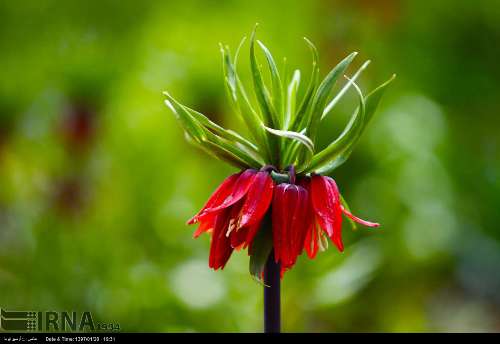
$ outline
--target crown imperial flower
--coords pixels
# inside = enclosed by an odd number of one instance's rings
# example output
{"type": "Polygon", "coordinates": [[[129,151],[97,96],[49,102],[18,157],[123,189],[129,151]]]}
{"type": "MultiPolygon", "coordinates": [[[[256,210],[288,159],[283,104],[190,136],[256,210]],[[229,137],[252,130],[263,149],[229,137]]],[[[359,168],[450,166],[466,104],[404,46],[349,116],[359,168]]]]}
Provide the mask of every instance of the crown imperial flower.
{"type": "Polygon", "coordinates": [[[198,224],[194,238],[207,231],[211,236],[209,266],[214,269],[224,268],[233,251],[247,247],[250,258],[250,273],[261,278],[267,257],[274,251],[274,260],[280,264],[282,273],[292,267],[304,250],[311,259],[319,252],[328,246],[328,237],[341,252],[345,249],[342,240],[342,215],[347,216],[351,224],[357,223],[370,227],[378,227],[378,223],[369,222],[352,215],[334,180],[327,176],[346,161],[374,113],[386,88],[395,76],[365,96],[355,82],[368,64],[368,60],[350,77],[337,94],[331,96],[332,90],[338,80],[346,71],[357,53],[351,53],[338,64],[319,82],[319,67],[317,50],[309,40],[304,39],[312,52],[313,64],[307,87],[300,93],[301,70],[280,74],[272,54],[263,43],[255,39],[255,28],[250,40],[250,63],[256,106],[252,102],[237,73],[236,62],[245,37],[232,58],[227,46],[221,45],[225,87],[233,110],[248,128],[251,139],[218,125],[199,112],[179,103],[167,91],[165,103],[175,115],[185,132],[187,140],[213,156],[237,167],[241,172],[229,176],[214,192],[200,211],[189,220],[188,224],[198,224]],[[343,132],[326,147],[318,151],[315,144],[321,121],[328,115],[349,89],[353,89],[358,97],[358,105],[343,132]],[[257,46],[265,58],[271,81],[267,86],[256,54],[257,46]]]}

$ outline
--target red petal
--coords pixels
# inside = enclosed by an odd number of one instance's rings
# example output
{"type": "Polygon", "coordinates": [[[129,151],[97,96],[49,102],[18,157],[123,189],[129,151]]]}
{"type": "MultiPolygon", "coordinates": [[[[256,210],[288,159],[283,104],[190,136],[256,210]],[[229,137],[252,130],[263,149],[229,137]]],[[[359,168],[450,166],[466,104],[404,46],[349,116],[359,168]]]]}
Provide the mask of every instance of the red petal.
{"type": "Polygon", "coordinates": [[[331,237],[334,243],[337,247],[340,252],[343,252],[344,246],[342,240],[342,215],[340,195],[337,185],[333,179],[329,177],[325,177],[330,185],[332,192],[335,196],[334,219],[334,228],[333,238],[331,237]]]}
{"type": "Polygon", "coordinates": [[[250,226],[255,223],[260,222],[271,204],[274,185],[273,180],[267,172],[258,172],[255,177],[253,182],[249,189],[243,206],[241,212],[241,216],[238,225],[240,227],[250,226]]]}
{"type": "Polygon", "coordinates": [[[204,219],[200,224],[196,231],[194,232],[193,237],[194,238],[196,238],[203,233],[209,231],[214,228],[215,223],[215,219],[217,214],[211,214],[213,215],[209,217],[204,219]]]}
{"type": "Polygon", "coordinates": [[[303,245],[309,258],[312,259],[316,256],[318,249],[318,243],[317,226],[313,207],[312,203],[311,192],[311,178],[307,177],[303,177],[298,180],[298,184],[305,188],[308,192],[308,212],[307,223],[303,245]]]}
{"type": "Polygon", "coordinates": [[[341,237],[342,215],[341,217],[340,199],[339,192],[335,182],[332,178],[314,175],[311,180],[311,195],[312,203],[317,220],[320,226],[329,236],[340,251],[343,251],[343,246],[341,237]]]}
{"type": "Polygon", "coordinates": [[[308,218],[308,193],[306,189],[300,186],[283,183],[277,186],[274,194],[273,205],[273,238],[275,254],[275,260],[280,262],[282,267],[282,272],[292,267],[296,261],[303,248],[305,237],[307,232],[308,218]]]}
{"type": "Polygon", "coordinates": [[[285,209],[283,200],[285,191],[288,188],[289,184],[279,184],[275,189],[273,198],[272,207],[272,219],[273,239],[274,253],[276,262],[280,261],[281,257],[282,245],[282,236],[281,232],[284,225],[285,213],[284,211],[285,209]]]}
{"type": "Polygon", "coordinates": [[[226,235],[226,230],[228,226],[230,211],[226,209],[216,215],[215,224],[211,242],[209,261],[209,266],[215,270],[219,268],[223,268],[229,259],[232,253],[233,249],[230,244],[230,240],[226,235]]]}
{"type": "Polygon", "coordinates": [[[343,213],[356,222],[360,224],[364,225],[368,227],[378,227],[381,225],[378,223],[370,222],[359,218],[354,215],[348,211],[342,206],[341,205],[341,209],[343,213]]]}
{"type": "Polygon", "coordinates": [[[216,212],[229,207],[237,202],[243,198],[247,193],[256,175],[256,170],[247,169],[239,176],[234,185],[231,193],[225,198],[223,202],[215,206],[205,209],[202,214],[198,216],[199,220],[211,213],[216,212]]]}
{"type": "Polygon", "coordinates": [[[312,213],[310,209],[309,200],[309,195],[308,191],[304,188],[299,186],[299,203],[297,207],[297,212],[295,221],[296,229],[294,237],[293,249],[296,256],[300,255],[302,252],[304,247],[304,243],[308,228],[311,221],[312,213]]]}
{"type": "Polygon", "coordinates": [[[223,202],[233,191],[234,184],[235,184],[241,174],[242,173],[238,173],[232,175],[224,180],[222,184],[214,191],[202,209],[186,223],[193,224],[197,222],[199,217],[205,210],[216,206],[223,202]]]}
{"type": "Polygon", "coordinates": [[[294,259],[293,241],[294,231],[298,227],[295,220],[298,204],[298,187],[295,185],[290,185],[285,191],[283,204],[284,208],[284,214],[283,227],[281,232],[282,238],[282,265],[286,268],[294,264],[294,259]]]}
{"type": "Polygon", "coordinates": [[[307,254],[310,259],[316,258],[315,257],[318,251],[318,236],[317,234],[318,232],[316,228],[316,223],[311,223],[307,231],[305,242],[304,246],[307,254]]]}

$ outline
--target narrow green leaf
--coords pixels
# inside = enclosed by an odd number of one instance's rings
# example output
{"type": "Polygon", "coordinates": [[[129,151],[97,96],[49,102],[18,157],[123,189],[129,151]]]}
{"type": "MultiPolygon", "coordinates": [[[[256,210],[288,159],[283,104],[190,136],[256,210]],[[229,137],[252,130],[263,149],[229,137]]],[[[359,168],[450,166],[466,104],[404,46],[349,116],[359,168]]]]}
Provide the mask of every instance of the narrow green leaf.
{"type": "Polygon", "coordinates": [[[306,114],[310,109],[309,105],[317,88],[319,77],[319,63],[318,52],[315,46],[311,41],[304,37],[305,42],[307,43],[311,51],[312,57],[312,68],[311,75],[307,89],[299,107],[299,109],[290,128],[295,131],[299,131],[304,128],[306,119],[307,119],[306,114]]]}
{"type": "Polygon", "coordinates": [[[282,126],[283,130],[289,130],[292,122],[295,119],[296,109],[297,92],[299,87],[300,81],[300,70],[295,70],[291,81],[288,87],[287,91],[286,104],[286,108],[284,121],[282,126]]]}
{"type": "Polygon", "coordinates": [[[201,124],[206,127],[212,130],[220,136],[228,140],[236,142],[241,144],[258,155],[260,155],[257,146],[234,131],[226,129],[213,122],[208,118],[204,115],[199,112],[184,105],[182,105],[192,116],[195,119],[201,124]]]}
{"type": "Polygon", "coordinates": [[[197,142],[203,141],[206,137],[205,133],[203,129],[199,123],[197,123],[195,119],[176,102],[174,101],[165,100],[165,104],[169,107],[176,117],[185,131],[191,136],[191,138],[197,142]]]}
{"type": "Polygon", "coordinates": [[[211,143],[205,144],[207,143],[201,143],[193,139],[188,133],[189,132],[184,132],[187,141],[191,144],[200,149],[209,155],[215,158],[226,162],[240,169],[244,169],[248,167],[246,163],[235,156],[229,152],[226,151],[220,147],[211,143]]]}
{"type": "Polygon", "coordinates": [[[241,169],[245,169],[249,167],[248,163],[247,163],[235,155],[225,149],[214,143],[207,141],[199,146],[206,152],[221,160],[228,162],[236,167],[241,169]]]}
{"type": "Polygon", "coordinates": [[[329,113],[330,113],[333,108],[340,100],[347,91],[357,79],[359,76],[366,68],[370,63],[372,61],[368,60],[363,64],[343,87],[326,107],[323,112],[321,119],[322,119],[329,113]]]}
{"type": "Polygon", "coordinates": [[[355,141],[363,125],[363,121],[365,120],[365,101],[360,89],[354,82],[353,85],[359,97],[359,107],[354,113],[345,129],[339,137],[322,151],[314,156],[308,170],[316,169],[321,167],[326,164],[329,164],[349,146],[351,142],[355,141]]]}
{"type": "Polygon", "coordinates": [[[313,153],[314,151],[314,143],[305,135],[297,132],[291,131],[280,130],[274,129],[267,127],[263,127],[269,132],[275,135],[280,137],[292,139],[298,141],[304,145],[307,149],[313,153]]]}
{"type": "Polygon", "coordinates": [[[249,167],[257,168],[262,167],[263,163],[255,158],[246,151],[241,149],[236,145],[232,142],[218,136],[209,131],[206,132],[207,138],[203,143],[209,144],[210,146],[215,145],[219,147],[225,151],[230,153],[236,157],[241,161],[242,161],[249,167]]]}
{"type": "Polygon", "coordinates": [[[358,116],[359,108],[341,135],[331,144],[321,152],[314,156],[308,171],[313,171],[317,168],[317,172],[324,174],[329,173],[346,161],[360,137],[366,126],[373,116],[380,101],[388,85],[396,78],[394,74],[390,79],[375,89],[364,99],[365,107],[365,112],[364,116],[358,116]],[[360,117],[364,117],[363,121],[360,117]]]}
{"type": "Polygon", "coordinates": [[[262,72],[258,63],[255,52],[255,37],[257,25],[256,25],[252,33],[250,41],[250,62],[254,87],[255,94],[260,107],[263,121],[265,126],[275,127],[276,123],[272,119],[276,117],[269,92],[266,87],[263,80],[262,72]]]}
{"type": "MultiPolygon", "coordinates": [[[[168,98],[167,103],[170,104],[181,117],[191,119],[191,123],[199,130],[202,135],[197,134],[200,138],[196,141],[201,144],[209,144],[211,147],[215,145],[237,157],[240,161],[244,162],[247,166],[256,167],[260,167],[263,163],[262,159],[256,150],[253,149],[254,145],[233,132],[228,131],[211,121],[204,115],[179,103],[165,91],[164,93],[168,98]],[[241,149],[236,143],[238,142],[247,145],[248,143],[247,149],[241,149]],[[221,137],[207,129],[211,129],[218,133],[221,137]],[[252,153],[248,152],[252,149],[252,153]]],[[[190,137],[194,137],[189,131],[190,137]]]]}
{"type": "Polygon", "coordinates": [[[274,109],[272,113],[273,117],[273,121],[275,125],[281,128],[282,126],[282,121],[280,121],[280,113],[282,112],[283,94],[282,85],[278,69],[275,62],[273,57],[269,50],[261,41],[257,40],[257,42],[264,53],[266,58],[271,76],[272,86],[272,101],[274,109]]]}
{"type": "Polygon", "coordinates": [[[314,140],[320,120],[324,110],[327,99],[337,80],[345,71],[357,54],[357,51],[349,55],[333,68],[318,87],[313,99],[311,112],[306,117],[305,127],[309,127],[309,136],[314,140]]]}
{"type": "MultiPolygon", "coordinates": [[[[240,117],[246,125],[252,135],[255,139],[259,148],[268,161],[274,162],[271,146],[266,133],[262,126],[262,122],[259,116],[253,108],[250,102],[246,92],[242,84],[237,75],[235,65],[232,63],[228,48],[220,44],[223,61],[223,68],[227,93],[234,111],[239,114],[240,117]]],[[[244,41],[242,41],[238,50],[239,50],[244,41]]]]}

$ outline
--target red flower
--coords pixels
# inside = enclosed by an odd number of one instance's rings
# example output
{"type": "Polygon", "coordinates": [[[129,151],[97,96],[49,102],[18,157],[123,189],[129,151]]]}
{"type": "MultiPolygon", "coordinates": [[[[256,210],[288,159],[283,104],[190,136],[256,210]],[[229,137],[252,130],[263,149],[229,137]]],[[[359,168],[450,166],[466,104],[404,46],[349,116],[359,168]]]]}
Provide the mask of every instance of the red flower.
{"type": "Polygon", "coordinates": [[[261,226],[262,221],[272,203],[272,243],[275,261],[281,264],[281,275],[293,266],[304,249],[310,258],[314,258],[319,248],[324,247],[328,236],[341,252],[343,251],[342,232],[342,214],[361,224],[371,227],[376,227],[380,224],[365,221],[351,214],[342,204],[338,187],[332,178],[314,174],[310,177],[301,177],[295,185],[295,171],[290,171],[290,183],[282,183],[276,186],[269,173],[265,170],[248,169],[229,177],[218,187],[201,210],[189,220],[188,224],[200,223],[194,234],[195,238],[205,232],[212,234],[209,261],[209,266],[214,269],[224,268],[234,249],[251,247],[255,237],[261,226]]]}
{"type": "Polygon", "coordinates": [[[378,223],[369,222],[361,219],[351,214],[341,203],[341,199],[339,190],[334,180],[329,177],[317,175],[312,175],[312,178],[305,178],[301,179],[300,184],[309,191],[309,196],[312,212],[309,222],[304,246],[309,257],[314,258],[318,250],[319,245],[322,241],[325,234],[329,237],[341,252],[344,248],[342,240],[342,213],[356,222],[369,227],[379,227],[378,223]]]}
{"type": "Polygon", "coordinates": [[[273,241],[275,261],[281,263],[281,269],[282,273],[294,265],[298,256],[302,253],[304,246],[304,242],[306,235],[310,212],[308,191],[302,186],[285,183],[277,185],[274,195],[272,206],[272,219],[273,241]]]}
{"type": "Polygon", "coordinates": [[[209,262],[209,266],[214,269],[223,268],[229,259],[234,249],[245,248],[251,244],[260,227],[261,222],[271,203],[274,184],[268,172],[249,169],[230,176],[216,189],[200,212],[188,221],[188,224],[201,223],[193,235],[197,238],[201,233],[206,232],[212,233],[209,262]]]}

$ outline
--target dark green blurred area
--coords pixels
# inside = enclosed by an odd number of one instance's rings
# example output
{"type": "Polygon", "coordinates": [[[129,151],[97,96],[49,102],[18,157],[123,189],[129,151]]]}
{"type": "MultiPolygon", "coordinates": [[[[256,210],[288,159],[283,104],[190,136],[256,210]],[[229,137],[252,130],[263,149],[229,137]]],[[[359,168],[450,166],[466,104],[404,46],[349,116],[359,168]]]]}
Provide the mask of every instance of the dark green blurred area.
{"type": "MultiPolygon", "coordinates": [[[[500,3],[486,0],[384,1],[109,1],[1,1],[0,5],[0,307],[8,309],[91,311],[99,322],[119,322],[123,331],[207,332],[261,331],[262,287],[249,276],[247,252],[236,252],[223,272],[208,270],[208,236],[192,241],[193,230],[184,223],[201,206],[215,188],[233,169],[188,145],[170,110],[163,105],[163,90],[229,128],[242,128],[225,99],[218,42],[228,43],[235,50],[242,36],[249,34],[255,22],[260,22],[259,35],[280,62],[284,56],[307,77],[310,69],[310,54],[301,37],[308,36],[319,48],[323,75],[351,50],[360,52],[352,71],[366,59],[373,60],[359,84],[367,92],[394,73],[399,74],[351,159],[333,174],[355,214],[384,224],[380,230],[359,229],[354,235],[346,224],[346,240],[358,239],[341,255],[332,247],[312,261],[302,256],[295,268],[286,274],[283,283],[284,331],[500,331],[500,137],[497,132],[500,124],[500,3]]],[[[322,144],[327,144],[339,133],[356,101],[355,96],[342,102],[322,130],[322,144]]],[[[243,61],[242,76],[250,76],[243,61]]]]}

